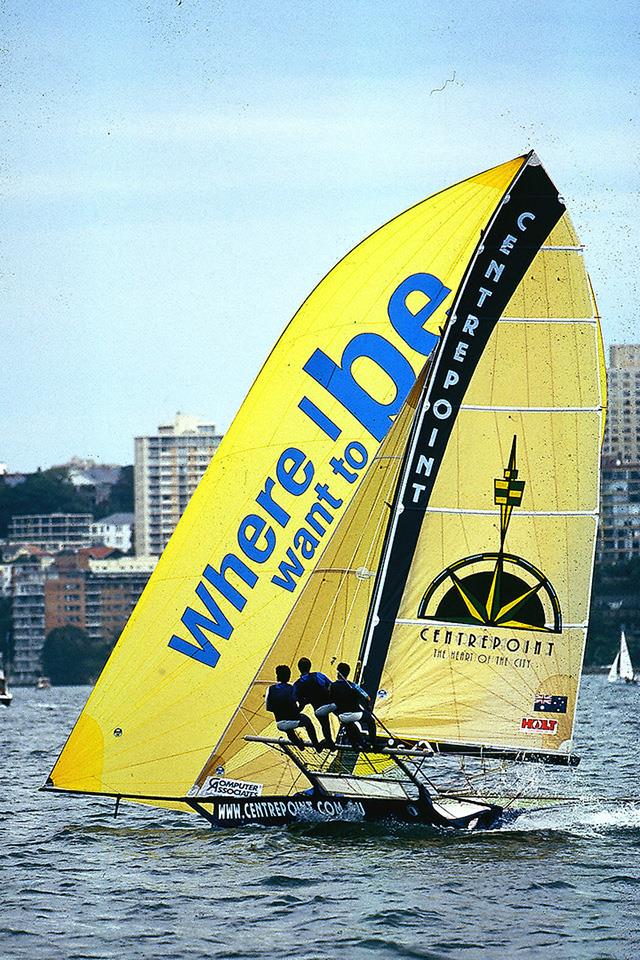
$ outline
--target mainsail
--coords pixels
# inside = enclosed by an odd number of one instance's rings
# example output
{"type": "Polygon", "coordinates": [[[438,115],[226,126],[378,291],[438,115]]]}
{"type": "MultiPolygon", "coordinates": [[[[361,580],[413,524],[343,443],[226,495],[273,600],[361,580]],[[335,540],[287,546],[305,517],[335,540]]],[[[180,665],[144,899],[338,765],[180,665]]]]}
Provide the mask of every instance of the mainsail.
{"type": "MultiPolygon", "coordinates": [[[[158,798],[184,796],[234,722],[240,704],[288,618],[354,495],[376,464],[376,454],[436,343],[481,238],[509,204],[510,191],[516,183],[527,202],[521,215],[548,204],[555,194],[531,157],[520,157],[441,192],[395,218],[354,249],[320,283],[289,324],[265,364],[185,512],[50,775],[49,786],[60,789],[158,798]],[[546,191],[542,203],[535,193],[542,184],[546,191]]],[[[522,267],[531,259],[527,239],[508,255],[522,267]]],[[[545,215],[534,225],[527,223],[527,237],[543,239],[545,215]]],[[[365,549],[362,565],[375,569],[365,549]]]]}
{"type": "MultiPolygon", "coordinates": [[[[383,564],[365,648],[364,682],[379,695],[378,714],[397,736],[555,753],[570,752],[578,688],[586,637],[599,497],[599,458],[604,390],[598,321],[580,246],[566,213],[550,231],[502,314],[494,310],[477,322],[491,330],[473,376],[454,404],[445,403],[448,371],[458,371],[445,337],[420,422],[396,510],[397,520],[383,564]],[[450,428],[445,451],[439,448],[438,403],[450,428]]],[[[469,315],[461,300],[455,311],[459,320],[469,315]]],[[[497,254],[493,273],[507,267],[497,254]]]]}

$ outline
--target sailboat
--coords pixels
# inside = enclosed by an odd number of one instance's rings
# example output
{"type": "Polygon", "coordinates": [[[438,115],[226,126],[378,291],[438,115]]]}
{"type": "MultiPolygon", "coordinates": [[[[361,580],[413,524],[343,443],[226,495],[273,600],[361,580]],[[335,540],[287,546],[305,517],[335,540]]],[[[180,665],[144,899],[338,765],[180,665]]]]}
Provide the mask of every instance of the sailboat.
{"type": "Polygon", "coordinates": [[[8,707],[12,704],[13,696],[8,687],[6,676],[4,671],[0,666],[0,704],[8,707]]]}
{"type": "Polygon", "coordinates": [[[197,489],[49,776],[44,789],[124,799],[196,813],[213,825],[281,824],[303,819],[391,819],[470,829],[499,824],[523,803],[520,789],[504,790],[504,772],[535,762],[559,768],[575,765],[573,728],[587,626],[597,517],[605,380],[598,314],[579,242],[564,203],[533,151],[444,189],[383,225],[337,264],[306,300],[273,349],[197,489]],[[336,748],[317,752],[283,738],[263,701],[278,664],[295,664],[302,655],[328,676],[344,661],[373,702],[379,737],[358,748],[338,737],[336,748]],[[502,780],[500,796],[478,782],[494,764],[502,780]]]}
{"type": "Polygon", "coordinates": [[[624,629],[621,629],[620,640],[620,647],[609,670],[608,681],[612,683],[623,681],[627,683],[637,683],[625,635],[624,629]]]}

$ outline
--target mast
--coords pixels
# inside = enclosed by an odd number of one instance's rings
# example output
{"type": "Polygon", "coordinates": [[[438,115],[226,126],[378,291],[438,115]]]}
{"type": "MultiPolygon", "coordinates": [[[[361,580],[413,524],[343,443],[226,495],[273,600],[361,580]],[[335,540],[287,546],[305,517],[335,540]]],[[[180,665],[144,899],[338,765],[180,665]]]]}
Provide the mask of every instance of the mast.
{"type": "MultiPolygon", "coordinates": [[[[512,181],[480,239],[459,288],[433,365],[418,405],[393,504],[361,648],[361,683],[375,700],[407,577],[411,568],[424,515],[462,400],[494,327],[541,246],[564,212],[566,207],[533,151],[512,181]]],[[[502,514],[501,527],[508,522],[510,511],[508,505],[502,514]]]]}

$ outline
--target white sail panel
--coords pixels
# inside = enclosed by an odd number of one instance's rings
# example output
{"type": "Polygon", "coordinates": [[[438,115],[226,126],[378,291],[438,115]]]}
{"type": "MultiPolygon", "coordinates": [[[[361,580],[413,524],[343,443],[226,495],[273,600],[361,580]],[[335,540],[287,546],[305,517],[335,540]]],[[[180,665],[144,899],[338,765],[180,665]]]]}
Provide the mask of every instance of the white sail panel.
{"type": "Polygon", "coordinates": [[[633,680],[634,676],[634,671],[624,631],[621,632],[620,651],[620,662],[619,669],[620,677],[625,680],[633,680]]]}
{"type": "Polygon", "coordinates": [[[608,682],[612,683],[617,681],[620,677],[619,669],[620,657],[620,651],[618,651],[615,656],[613,663],[611,665],[608,676],[608,682]]]}

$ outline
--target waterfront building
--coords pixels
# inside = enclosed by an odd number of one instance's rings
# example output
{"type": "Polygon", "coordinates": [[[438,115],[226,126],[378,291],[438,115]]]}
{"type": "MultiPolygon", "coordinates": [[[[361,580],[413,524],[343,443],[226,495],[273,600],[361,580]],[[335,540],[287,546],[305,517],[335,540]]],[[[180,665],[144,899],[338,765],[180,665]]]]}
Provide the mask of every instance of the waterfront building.
{"type": "Polygon", "coordinates": [[[115,484],[122,478],[123,467],[116,464],[101,464],[89,458],[72,457],[67,463],[59,465],[55,468],[65,471],[69,480],[77,490],[83,494],[93,505],[99,505],[108,499],[115,484]]]}
{"type": "Polygon", "coordinates": [[[640,556],[640,462],[623,462],[618,459],[603,457],[601,480],[601,503],[598,545],[598,558],[601,562],[610,563],[622,562],[640,556]]]}
{"type": "Polygon", "coordinates": [[[27,543],[49,552],[57,552],[68,549],[75,549],[87,546],[91,543],[91,526],[93,519],[92,514],[68,513],[50,513],[13,516],[9,523],[7,540],[12,544],[27,543]]]}
{"type": "Polygon", "coordinates": [[[616,459],[622,463],[636,463],[640,461],[640,344],[620,344],[610,346],[610,360],[607,372],[608,386],[608,404],[603,451],[603,457],[616,459]]]}
{"type": "Polygon", "coordinates": [[[602,460],[600,520],[597,550],[599,561],[608,564],[621,562],[640,556],[640,344],[615,344],[610,347],[607,373],[608,387],[607,412],[602,460]]]}
{"type": "Polygon", "coordinates": [[[63,553],[54,558],[44,582],[44,637],[53,629],[67,625],[71,625],[85,629],[85,591],[86,573],[90,559],[86,554],[76,553],[63,553]]]}
{"type": "Polygon", "coordinates": [[[9,563],[4,563],[0,562],[0,597],[9,597],[11,594],[12,570],[12,565],[9,563]]]}
{"type": "Polygon", "coordinates": [[[48,567],[53,563],[53,557],[33,553],[19,558],[13,565],[12,588],[12,621],[14,656],[11,666],[11,677],[14,685],[33,684],[41,674],[41,653],[45,635],[45,585],[48,567]]]}
{"type": "Polygon", "coordinates": [[[178,413],[173,423],[160,426],[156,435],[136,437],[135,443],[134,487],[135,491],[135,533],[136,555],[157,555],[161,554],[197,485],[221,441],[214,425],[202,423],[194,417],[178,413]]]}
{"type": "Polygon", "coordinates": [[[110,642],[116,640],[122,631],[150,576],[157,562],[157,557],[122,557],[117,559],[89,560],[88,569],[85,582],[85,628],[92,640],[110,642]]]}
{"type": "Polygon", "coordinates": [[[15,684],[33,684],[41,674],[41,654],[47,634],[55,628],[70,625],[82,629],[96,642],[114,643],[125,625],[157,561],[155,557],[126,557],[102,559],[105,548],[89,548],[81,551],[64,553],[55,556],[31,555],[19,558],[13,566],[13,604],[14,660],[12,666],[12,679],[15,684]]]}

